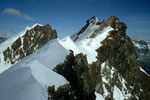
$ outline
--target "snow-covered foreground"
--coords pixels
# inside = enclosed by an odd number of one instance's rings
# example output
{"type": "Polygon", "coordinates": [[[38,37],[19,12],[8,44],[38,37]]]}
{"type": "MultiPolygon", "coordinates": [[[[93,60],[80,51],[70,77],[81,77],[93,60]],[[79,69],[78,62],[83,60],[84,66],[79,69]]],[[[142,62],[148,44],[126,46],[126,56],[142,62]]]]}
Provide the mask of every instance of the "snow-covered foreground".
{"type": "Polygon", "coordinates": [[[51,70],[56,66],[56,65],[64,62],[66,55],[68,55],[69,52],[61,46],[57,40],[51,40],[43,47],[38,51],[23,59],[23,60],[11,67],[7,70],[0,74],[0,99],[3,100],[47,100],[48,97],[47,88],[49,86],[55,85],[56,88],[67,83],[67,81],[65,78],[51,70]]]}
{"type": "MultiPolygon", "coordinates": [[[[89,38],[83,38],[83,36],[80,36],[82,37],[78,39],[81,40],[75,43],[70,37],[69,37],[59,40],[51,40],[40,49],[34,53],[29,56],[24,58],[24,59],[12,66],[10,65],[8,66],[6,71],[1,70],[0,79],[0,99],[5,100],[47,100],[48,97],[47,88],[49,86],[55,85],[56,88],[69,82],[62,76],[58,74],[51,70],[57,65],[64,62],[65,58],[69,54],[69,50],[73,50],[75,55],[81,53],[86,54],[88,59],[89,64],[97,60],[96,59],[97,54],[95,50],[101,46],[100,42],[106,38],[108,34],[112,29],[111,27],[107,27],[101,32],[100,32],[98,36],[93,39],[89,38]]],[[[5,48],[9,47],[16,39],[25,33],[26,32],[21,32],[20,34],[5,42],[0,46],[4,46],[2,45],[7,44],[5,48]]],[[[92,32],[93,34],[93,30],[91,30],[92,26],[89,26],[88,30],[90,30],[90,32],[86,30],[85,35],[87,31],[88,33],[88,37],[92,32]]],[[[98,100],[100,99],[98,98],[103,98],[101,94],[96,93],[97,99],[98,100]]],[[[5,49],[1,50],[1,52],[5,49]]]]}

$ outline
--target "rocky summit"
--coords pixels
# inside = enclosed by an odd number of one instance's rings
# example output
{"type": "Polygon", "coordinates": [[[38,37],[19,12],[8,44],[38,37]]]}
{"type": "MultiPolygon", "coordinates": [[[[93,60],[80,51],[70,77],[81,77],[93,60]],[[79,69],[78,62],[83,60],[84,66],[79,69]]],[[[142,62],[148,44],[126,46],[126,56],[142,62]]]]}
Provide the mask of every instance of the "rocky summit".
{"type": "MultiPolygon", "coordinates": [[[[32,28],[19,37],[10,45],[2,52],[3,56],[1,56],[5,63],[10,63],[8,68],[4,71],[0,68],[1,72],[0,77],[0,98],[3,100],[9,100],[13,99],[18,100],[150,100],[150,76],[142,69],[139,57],[140,55],[136,53],[135,44],[126,33],[127,28],[126,24],[120,21],[118,17],[112,15],[107,21],[94,17],[91,18],[86,21],[86,25],[78,32],[70,36],[68,36],[62,39],[57,39],[57,33],[48,25],[43,26],[37,25],[32,28]],[[5,95],[10,92],[10,97],[5,95]],[[4,79],[9,78],[6,80],[4,79]]],[[[143,49],[138,50],[138,52],[142,52],[141,56],[148,53],[148,51],[144,49],[148,47],[144,42],[140,42],[143,49]]]]}
{"type": "Polygon", "coordinates": [[[22,36],[16,38],[11,45],[7,47],[8,48],[4,50],[1,54],[0,65],[3,66],[9,67],[10,65],[14,64],[19,61],[23,59],[25,57],[31,54],[39,49],[46,43],[50,40],[53,39],[57,38],[57,35],[56,30],[52,30],[51,26],[48,24],[44,26],[38,25],[38,24],[34,26],[35,27],[31,29],[26,31],[22,36]]]}

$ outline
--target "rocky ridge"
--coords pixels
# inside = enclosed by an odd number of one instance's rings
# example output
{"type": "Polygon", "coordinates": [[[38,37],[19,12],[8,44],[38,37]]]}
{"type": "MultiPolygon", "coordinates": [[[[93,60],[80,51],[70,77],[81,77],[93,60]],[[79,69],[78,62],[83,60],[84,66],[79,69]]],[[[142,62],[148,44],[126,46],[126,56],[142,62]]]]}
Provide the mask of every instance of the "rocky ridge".
{"type": "MultiPolygon", "coordinates": [[[[118,18],[114,16],[111,16],[107,21],[103,21],[100,26],[99,28],[98,28],[86,38],[96,38],[105,28],[109,26],[113,28],[113,30],[109,32],[106,38],[98,44],[103,44],[97,49],[96,50],[97,54],[96,59],[97,57],[97,60],[92,62],[92,64],[88,64],[87,60],[86,55],[80,54],[76,54],[75,56],[71,53],[66,59],[66,61],[62,64],[59,65],[53,70],[65,77],[69,82],[68,87],[64,88],[65,89],[69,91],[65,93],[67,94],[67,96],[73,100],[88,100],[94,100],[97,93],[105,100],[112,100],[118,98],[117,100],[137,100],[139,99],[146,100],[150,99],[149,95],[150,91],[150,77],[142,71],[140,70],[141,68],[141,64],[140,66],[138,55],[137,56],[135,49],[134,51],[134,46],[131,40],[126,34],[126,24],[122,22],[120,22],[118,18]],[[119,93],[119,98],[118,96],[119,93]]],[[[77,40],[83,41],[80,38],[81,35],[86,29],[85,25],[78,33],[80,33],[75,40],[73,39],[76,43],[77,40]]],[[[59,99],[65,98],[64,96],[60,96],[59,99]]],[[[50,90],[48,94],[52,94],[50,90]]],[[[61,93],[59,90],[59,94],[61,93]]],[[[50,86],[49,89],[51,88],[50,86]]],[[[56,93],[57,95],[57,90],[56,93]]]]}
{"type": "Polygon", "coordinates": [[[14,98],[17,100],[23,100],[27,98],[30,100],[82,100],[150,100],[150,76],[145,73],[142,69],[140,63],[139,58],[134,48],[134,45],[131,40],[126,34],[126,24],[122,22],[115,16],[111,16],[108,20],[102,20],[96,17],[92,17],[91,19],[87,20],[86,25],[78,32],[69,37],[65,38],[61,40],[57,40],[57,33],[48,25],[42,26],[37,24],[34,28],[27,31],[21,36],[16,39],[14,43],[1,53],[1,59],[6,65],[9,64],[13,65],[12,67],[5,71],[0,74],[0,94],[3,99],[10,100],[10,98],[14,98]],[[19,91],[12,91],[17,88],[19,91]],[[6,96],[8,92],[10,96],[6,96]],[[4,80],[7,78],[9,80],[4,80]],[[27,81],[29,85],[28,87],[27,81]]]}
{"type": "Polygon", "coordinates": [[[27,30],[23,36],[19,37],[13,42],[11,46],[10,46],[5,50],[2,52],[0,62],[1,62],[0,65],[3,65],[8,67],[23,59],[25,57],[31,54],[39,49],[46,43],[50,40],[52,39],[56,39],[57,38],[57,34],[55,29],[54,31],[49,24],[48,24],[44,26],[36,25],[33,29],[27,30]]]}

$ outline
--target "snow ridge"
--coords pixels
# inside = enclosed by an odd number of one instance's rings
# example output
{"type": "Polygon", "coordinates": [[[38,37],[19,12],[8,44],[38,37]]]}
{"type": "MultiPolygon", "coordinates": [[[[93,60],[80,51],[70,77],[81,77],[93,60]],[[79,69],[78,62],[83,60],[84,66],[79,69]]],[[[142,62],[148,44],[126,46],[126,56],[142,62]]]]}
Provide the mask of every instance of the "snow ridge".
{"type": "Polygon", "coordinates": [[[19,62],[2,73],[0,75],[0,82],[1,80],[0,87],[0,96],[2,100],[47,100],[48,97],[47,88],[49,86],[55,85],[56,89],[61,85],[63,85],[67,83],[67,81],[65,78],[58,74],[53,71],[52,69],[57,65],[64,62],[66,56],[67,56],[69,52],[61,46],[57,40],[52,40],[45,44],[41,49],[34,53],[28,56],[19,62]]]}

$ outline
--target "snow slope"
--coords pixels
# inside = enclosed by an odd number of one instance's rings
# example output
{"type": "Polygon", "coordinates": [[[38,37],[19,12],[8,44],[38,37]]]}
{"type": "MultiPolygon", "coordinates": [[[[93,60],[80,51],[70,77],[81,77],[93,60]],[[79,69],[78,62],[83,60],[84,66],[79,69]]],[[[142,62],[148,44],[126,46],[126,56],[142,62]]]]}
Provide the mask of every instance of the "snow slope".
{"type": "MultiPolygon", "coordinates": [[[[77,42],[73,42],[70,38],[71,37],[67,37],[61,40],[59,40],[60,44],[62,44],[63,47],[67,49],[73,50],[75,53],[75,54],[82,53],[86,55],[87,55],[87,59],[89,64],[90,64],[98,59],[96,59],[97,53],[95,50],[99,48],[101,46],[101,42],[108,36],[110,31],[114,29],[109,26],[107,27],[103,30],[104,31],[99,32],[97,36],[95,38],[91,38],[79,39],[81,40],[77,42]]],[[[87,34],[92,34],[88,32],[87,34]]]]}
{"type": "Polygon", "coordinates": [[[56,66],[56,65],[64,62],[65,58],[69,53],[66,49],[61,46],[57,40],[51,40],[40,49],[36,52],[25,58],[19,62],[2,73],[0,75],[0,99],[3,100],[47,100],[48,97],[47,88],[49,86],[55,85],[56,88],[67,83],[67,81],[65,78],[51,70],[56,66]]]}
{"type": "Polygon", "coordinates": [[[98,22],[102,22],[104,20],[101,20],[96,17],[94,18],[96,19],[90,19],[89,22],[90,23],[88,27],[86,28],[84,32],[83,32],[79,35],[76,33],[69,37],[74,41],[77,42],[78,42],[84,39],[89,38],[89,37],[94,31],[100,27],[101,26],[97,25],[98,22]],[[75,41],[76,37],[78,39],[75,41]]]}
{"type": "MultiPolygon", "coordinates": [[[[96,50],[103,45],[100,43],[108,36],[110,31],[115,30],[112,27],[108,26],[105,28],[97,34],[97,36],[93,38],[85,38],[79,37],[78,40],[80,41],[75,41],[74,43],[72,37],[67,37],[63,39],[59,40],[60,44],[62,44],[63,47],[69,50],[71,50],[75,52],[75,55],[79,53],[82,53],[86,55],[87,57],[88,63],[91,64],[97,60],[97,54],[96,50]]],[[[118,73],[118,79],[115,80],[119,80],[122,88],[121,89],[120,91],[119,86],[119,85],[110,86],[111,87],[111,91],[113,94],[113,96],[114,100],[120,100],[129,99],[131,96],[131,94],[126,85],[126,81],[123,78],[114,67],[109,67],[105,61],[101,66],[102,84],[103,84],[102,87],[104,91],[104,94],[100,94],[97,92],[95,92],[96,98],[96,100],[105,100],[106,97],[110,95],[110,90],[106,90],[109,88],[105,87],[110,85],[110,83],[113,79],[114,81],[114,76],[118,73]],[[109,75],[106,75],[107,74],[109,75]]],[[[85,36],[83,35],[88,36],[90,34],[92,34],[93,31],[88,31],[86,30],[82,36],[84,37],[85,36]],[[87,33],[88,35],[85,35],[87,33]]],[[[112,39],[111,37],[110,39],[112,39]]]]}
{"type": "Polygon", "coordinates": [[[79,48],[77,46],[69,36],[68,36],[63,39],[59,40],[59,42],[62,46],[68,50],[73,50],[73,51],[75,55],[81,53],[79,50],[79,48]]]}

